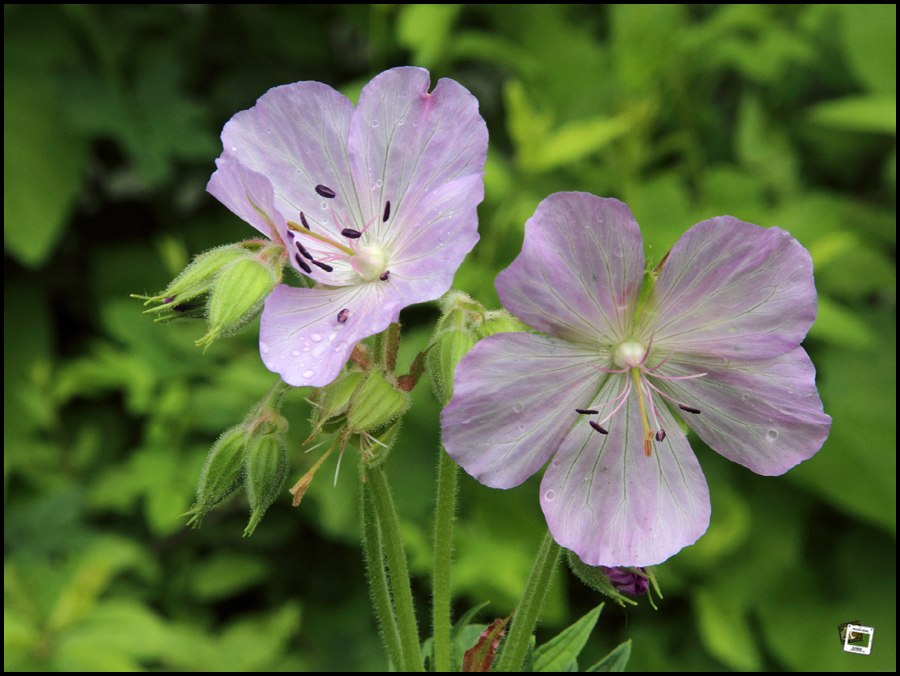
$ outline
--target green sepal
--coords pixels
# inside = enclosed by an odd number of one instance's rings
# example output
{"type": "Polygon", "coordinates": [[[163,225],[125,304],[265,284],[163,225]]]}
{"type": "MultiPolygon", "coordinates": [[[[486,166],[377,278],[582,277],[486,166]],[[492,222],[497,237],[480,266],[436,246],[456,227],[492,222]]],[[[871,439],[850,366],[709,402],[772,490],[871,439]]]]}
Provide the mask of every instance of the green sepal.
{"type": "Polygon", "coordinates": [[[250,520],[244,532],[245,537],[253,533],[265,512],[278,496],[285,479],[287,463],[287,453],[283,434],[265,434],[255,437],[251,440],[245,456],[245,486],[251,509],[250,520]]]}
{"type": "Polygon", "coordinates": [[[410,397],[408,393],[399,389],[380,370],[372,370],[367,375],[365,380],[352,395],[347,415],[349,429],[356,433],[374,430],[396,419],[406,411],[410,403],[410,397]]]}
{"type": "Polygon", "coordinates": [[[197,502],[187,514],[192,516],[187,525],[199,526],[203,517],[217,505],[225,500],[244,482],[244,456],[247,445],[243,426],[235,426],[225,431],[214,444],[211,449],[200,477],[197,493],[197,502]]]}

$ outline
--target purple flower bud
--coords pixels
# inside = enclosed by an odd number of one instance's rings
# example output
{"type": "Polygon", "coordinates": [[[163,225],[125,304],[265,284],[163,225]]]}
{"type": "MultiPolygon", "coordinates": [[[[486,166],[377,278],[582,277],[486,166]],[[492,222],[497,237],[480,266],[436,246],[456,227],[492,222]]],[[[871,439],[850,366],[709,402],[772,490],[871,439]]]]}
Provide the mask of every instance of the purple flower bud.
{"type": "MultiPolygon", "coordinates": [[[[611,567],[599,566],[607,576],[615,589],[620,593],[626,595],[637,596],[646,594],[649,586],[648,578],[641,575],[625,567],[611,567]]],[[[646,570],[641,566],[636,570],[646,574],[646,570]]]]}

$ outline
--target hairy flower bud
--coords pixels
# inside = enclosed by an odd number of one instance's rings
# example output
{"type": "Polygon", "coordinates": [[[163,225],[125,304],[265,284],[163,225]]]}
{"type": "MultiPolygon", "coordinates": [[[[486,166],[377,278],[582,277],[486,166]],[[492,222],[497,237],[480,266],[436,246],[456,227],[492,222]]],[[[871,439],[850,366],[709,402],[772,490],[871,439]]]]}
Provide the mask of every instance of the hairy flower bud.
{"type": "Polygon", "coordinates": [[[529,328],[508,312],[503,310],[486,311],[484,321],[481,327],[481,333],[485,336],[501,333],[507,333],[528,332],[529,328]]]}
{"type": "Polygon", "coordinates": [[[214,507],[230,496],[244,482],[243,467],[246,442],[243,427],[235,426],[225,431],[212,447],[201,475],[198,488],[196,505],[186,514],[193,516],[188,523],[198,526],[205,515],[214,507]]]}
{"type": "Polygon", "coordinates": [[[219,336],[231,333],[242,327],[257,316],[261,311],[263,303],[281,279],[280,254],[281,247],[269,247],[257,256],[247,256],[231,263],[222,269],[216,278],[211,294],[208,306],[209,332],[197,341],[198,345],[203,344],[207,346],[219,336]]]}
{"type": "Polygon", "coordinates": [[[251,517],[243,536],[251,535],[261,520],[264,513],[277,497],[281,489],[286,475],[287,455],[283,434],[274,434],[264,434],[251,440],[244,460],[245,476],[245,486],[251,509],[251,517]]]}
{"type": "Polygon", "coordinates": [[[349,428],[355,432],[364,432],[376,429],[392,421],[401,415],[409,407],[410,397],[408,393],[399,389],[381,372],[377,370],[371,370],[367,375],[365,380],[353,394],[349,405],[348,416],[349,428]]]}
{"type": "Polygon", "coordinates": [[[428,353],[428,368],[435,394],[439,402],[445,407],[453,395],[453,380],[456,367],[461,359],[474,347],[476,341],[471,331],[465,330],[447,330],[436,338],[434,346],[428,353]]]}
{"type": "Polygon", "coordinates": [[[635,606],[635,602],[622,595],[637,596],[646,594],[649,587],[649,575],[645,568],[590,566],[581,561],[573,551],[567,551],[567,561],[574,574],[585,584],[593,589],[614,599],[621,607],[627,602],[635,606]]]}
{"type": "Polygon", "coordinates": [[[146,300],[145,305],[154,302],[162,302],[157,306],[146,312],[157,312],[176,308],[183,302],[209,292],[212,288],[217,275],[222,268],[246,256],[247,252],[239,243],[216,248],[195,257],[193,261],[169,284],[163,292],[154,297],[132,296],[146,300]]]}

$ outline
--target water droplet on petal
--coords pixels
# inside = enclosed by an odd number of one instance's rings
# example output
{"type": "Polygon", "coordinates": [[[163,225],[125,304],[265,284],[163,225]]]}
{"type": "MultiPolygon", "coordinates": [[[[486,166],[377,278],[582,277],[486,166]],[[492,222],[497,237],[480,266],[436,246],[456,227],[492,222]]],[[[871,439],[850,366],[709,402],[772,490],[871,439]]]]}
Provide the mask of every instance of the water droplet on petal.
{"type": "Polygon", "coordinates": [[[552,462],[552,466],[555,467],[559,467],[560,463],[560,460],[558,459],[554,459],[552,462]]]}
{"type": "Polygon", "coordinates": [[[310,369],[308,370],[307,370],[302,374],[304,378],[308,379],[309,378],[313,377],[315,374],[314,370],[310,369]]]}
{"type": "Polygon", "coordinates": [[[297,357],[301,354],[299,350],[294,350],[290,353],[293,357],[297,357]]]}
{"type": "Polygon", "coordinates": [[[614,249],[614,255],[619,258],[623,257],[624,253],[624,251],[623,247],[619,246],[614,249]]]}
{"type": "Polygon", "coordinates": [[[742,395],[742,400],[746,401],[750,398],[748,394],[746,394],[746,393],[742,395]]]}
{"type": "Polygon", "coordinates": [[[513,409],[516,413],[520,413],[524,410],[524,406],[521,402],[517,402],[513,407],[513,409]]]}
{"type": "Polygon", "coordinates": [[[769,442],[773,442],[777,439],[779,435],[778,431],[773,429],[769,429],[766,434],[766,437],[769,442]]]}
{"type": "Polygon", "coordinates": [[[554,500],[555,498],[555,492],[552,490],[550,490],[545,493],[544,497],[546,501],[550,502],[554,500]]]}
{"type": "Polygon", "coordinates": [[[321,334],[316,333],[312,333],[309,337],[311,341],[316,342],[320,342],[322,338],[321,334]]]}
{"type": "Polygon", "coordinates": [[[520,423],[518,427],[519,431],[524,431],[525,427],[525,425],[520,423]]]}
{"type": "Polygon", "coordinates": [[[378,127],[379,124],[378,121],[374,120],[372,122],[372,127],[378,127]]]}
{"type": "Polygon", "coordinates": [[[382,179],[381,181],[380,179],[376,181],[376,186],[380,188],[383,184],[382,179]]]}
{"type": "Polygon", "coordinates": [[[260,344],[260,350],[262,354],[267,354],[269,350],[269,348],[267,344],[261,341],[260,344]]]}

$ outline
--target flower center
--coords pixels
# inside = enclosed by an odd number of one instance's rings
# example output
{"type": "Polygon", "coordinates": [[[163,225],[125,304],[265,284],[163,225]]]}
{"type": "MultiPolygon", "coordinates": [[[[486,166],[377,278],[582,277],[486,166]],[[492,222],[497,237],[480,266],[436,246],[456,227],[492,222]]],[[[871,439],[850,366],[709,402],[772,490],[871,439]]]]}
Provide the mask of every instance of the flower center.
{"type": "Polygon", "coordinates": [[[653,395],[654,392],[678,405],[681,410],[694,414],[701,414],[699,410],[674,399],[651,383],[650,378],[665,380],[681,380],[702,377],[707,373],[685,376],[663,376],[657,371],[668,361],[668,357],[654,367],[646,366],[652,344],[652,338],[646,346],[637,341],[626,341],[618,345],[613,352],[613,362],[619,369],[606,369],[589,364],[592,368],[608,374],[622,374],[624,383],[621,391],[614,399],[598,404],[593,404],[591,409],[575,409],[579,414],[588,415],[600,414],[603,408],[611,406],[612,411],[598,422],[588,421],[592,428],[605,436],[609,432],[603,427],[625,403],[632,392],[636,393],[640,409],[643,429],[643,448],[646,456],[651,457],[653,441],[662,442],[666,437],[666,433],[660,424],[653,395]]]}
{"type": "MultiPolygon", "coordinates": [[[[356,243],[376,219],[372,219],[360,230],[344,227],[332,208],[332,216],[343,237],[347,240],[346,244],[327,236],[312,231],[304,213],[300,212],[301,225],[291,221],[287,221],[289,239],[296,248],[293,258],[299,268],[309,275],[311,271],[310,263],[327,272],[332,272],[334,268],[327,263],[339,260],[349,261],[352,268],[364,281],[369,282],[376,278],[386,282],[390,273],[387,269],[387,252],[379,245],[359,246],[356,243]],[[336,250],[314,258],[300,240],[302,236],[308,241],[314,240],[327,245],[336,250]]],[[[327,199],[334,199],[338,193],[324,185],[317,185],[314,190],[318,195],[327,199]]],[[[382,222],[387,222],[390,216],[390,201],[386,201],[382,222]]],[[[253,208],[262,213],[251,201],[253,208]]]]}

